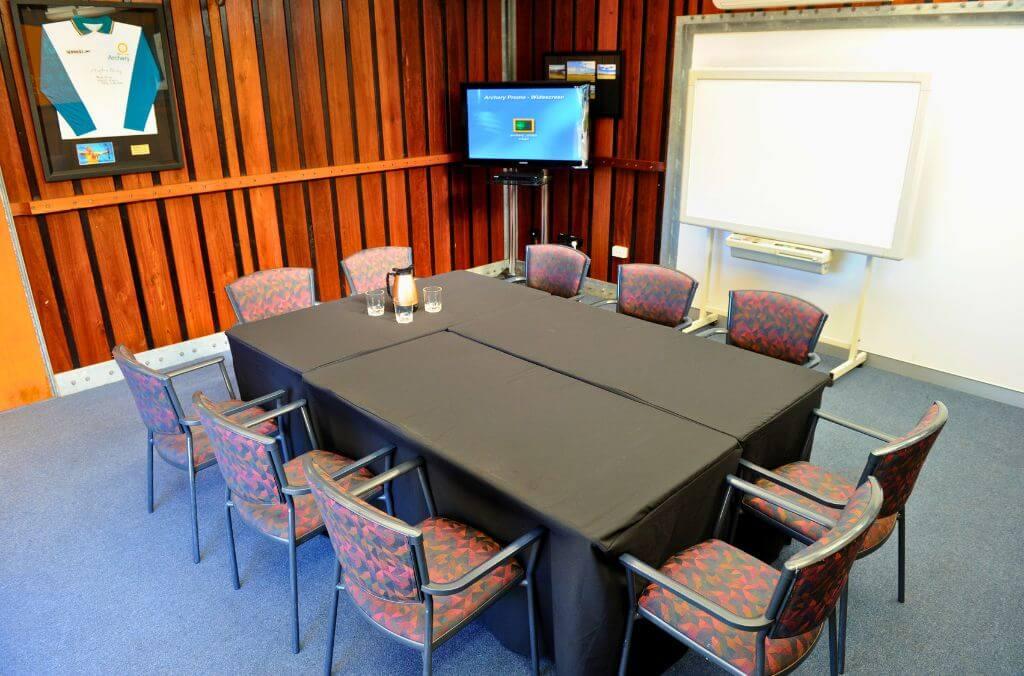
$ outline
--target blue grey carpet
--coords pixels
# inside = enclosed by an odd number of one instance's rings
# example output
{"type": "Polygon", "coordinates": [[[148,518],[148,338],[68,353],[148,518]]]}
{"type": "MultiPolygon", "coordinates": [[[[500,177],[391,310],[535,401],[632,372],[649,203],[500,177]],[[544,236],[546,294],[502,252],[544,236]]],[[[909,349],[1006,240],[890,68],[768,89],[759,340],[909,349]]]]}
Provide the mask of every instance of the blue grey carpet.
{"type": "MultiPolygon", "coordinates": [[[[185,474],[156,461],[156,513],[145,511],[145,434],[124,384],[118,384],[0,414],[2,489],[0,516],[0,674],[99,673],[309,673],[320,669],[334,562],[328,541],[318,537],[299,549],[302,653],[289,652],[286,548],[241,525],[236,528],[242,589],[231,589],[224,532],[223,485],[215,467],[203,472],[198,482],[202,564],[192,565],[189,549],[187,482],[185,474]]],[[[926,466],[909,507],[908,603],[897,604],[895,541],[854,567],[851,596],[848,669],[850,674],[1021,673],[1024,668],[1024,631],[1019,574],[1024,525],[1019,515],[1024,489],[1024,411],[869,368],[861,368],[826,392],[826,409],[893,433],[907,430],[934,397],[948,404],[952,418],[926,466]]],[[[334,665],[336,674],[415,674],[420,670],[417,652],[388,640],[360,617],[342,596],[334,665]]],[[[483,627],[473,626],[439,649],[435,661],[436,674],[526,674],[528,660],[504,649],[483,627]]],[[[872,443],[852,433],[823,424],[812,459],[856,479],[872,443]]],[[[692,653],[675,665],[671,674],[718,672],[692,653]]],[[[827,644],[823,641],[798,673],[827,673],[827,644]]],[[[215,374],[187,382],[185,398],[198,386],[218,395],[215,374]]]]}

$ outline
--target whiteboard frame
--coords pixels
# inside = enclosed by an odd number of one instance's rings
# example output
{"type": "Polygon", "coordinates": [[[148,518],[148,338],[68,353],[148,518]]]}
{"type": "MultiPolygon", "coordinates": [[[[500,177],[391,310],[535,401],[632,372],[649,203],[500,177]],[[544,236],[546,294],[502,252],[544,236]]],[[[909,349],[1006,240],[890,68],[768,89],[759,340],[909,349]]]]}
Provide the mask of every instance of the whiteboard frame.
{"type": "Polygon", "coordinates": [[[929,73],[885,72],[866,72],[799,70],[710,69],[706,70],[691,70],[688,75],[684,131],[682,173],[680,179],[679,221],[684,224],[693,225],[802,244],[899,260],[903,258],[912,228],[914,211],[923,162],[924,126],[931,78],[929,73]],[[879,247],[851,241],[790,232],[785,230],[687,215],[688,193],[694,110],[696,105],[695,88],[700,81],[720,81],[724,80],[806,82],[887,82],[917,84],[920,88],[914,115],[912,133],[896,217],[892,245],[888,247],[879,247]]]}
{"type": "Polygon", "coordinates": [[[823,9],[819,8],[742,12],[677,17],[673,45],[672,83],[667,121],[668,135],[666,153],[665,197],[663,203],[659,258],[661,264],[673,268],[677,266],[679,240],[682,223],[679,219],[682,183],[683,131],[688,75],[692,64],[694,37],[699,34],[810,30],[901,28],[948,28],[952,26],[1024,26],[1024,5],[1013,0],[991,0],[985,2],[860,6],[823,9]]]}

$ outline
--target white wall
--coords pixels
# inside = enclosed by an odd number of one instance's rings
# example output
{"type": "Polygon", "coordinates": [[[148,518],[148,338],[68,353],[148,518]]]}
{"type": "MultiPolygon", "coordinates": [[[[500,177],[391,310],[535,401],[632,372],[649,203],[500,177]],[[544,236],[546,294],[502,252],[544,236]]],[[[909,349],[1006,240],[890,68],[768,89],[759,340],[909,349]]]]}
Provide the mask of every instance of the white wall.
{"type": "MultiPolygon", "coordinates": [[[[914,223],[906,258],[901,261],[877,259],[865,313],[861,347],[866,351],[1019,391],[1024,391],[1024,86],[1020,77],[1024,61],[1024,28],[964,28],[870,29],[697,35],[692,68],[744,68],[907,71],[931,72],[932,84],[927,123],[924,167],[914,223]]],[[[728,288],[772,288],[808,298],[831,313],[823,334],[826,341],[841,344],[849,341],[865,258],[856,254],[840,254],[833,274],[821,276],[731,258],[719,233],[710,308],[725,309],[728,288]]],[[[707,230],[683,225],[679,237],[678,267],[704,282],[707,230]]]]}

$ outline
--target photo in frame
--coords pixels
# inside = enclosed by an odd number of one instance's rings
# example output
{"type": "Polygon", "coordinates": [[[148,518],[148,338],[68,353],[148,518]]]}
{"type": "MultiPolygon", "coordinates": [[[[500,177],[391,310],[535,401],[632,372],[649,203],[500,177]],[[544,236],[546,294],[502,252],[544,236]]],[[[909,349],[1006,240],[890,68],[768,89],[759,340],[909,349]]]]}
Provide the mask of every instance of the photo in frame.
{"type": "Polygon", "coordinates": [[[46,181],[55,181],[180,168],[183,164],[174,75],[170,51],[171,35],[162,4],[115,2],[69,2],[65,0],[10,0],[19,53],[46,181]]]}
{"type": "Polygon", "coordinates": [[[595,117],[605,117],[618,118],[622,117],[622,103],[623,51],[596,51],[594,52],[553,52],[544,54],[543,59],[544,77],[549,80],[565,80],[579,82],[590,82],[590,116],[595,117]]]}

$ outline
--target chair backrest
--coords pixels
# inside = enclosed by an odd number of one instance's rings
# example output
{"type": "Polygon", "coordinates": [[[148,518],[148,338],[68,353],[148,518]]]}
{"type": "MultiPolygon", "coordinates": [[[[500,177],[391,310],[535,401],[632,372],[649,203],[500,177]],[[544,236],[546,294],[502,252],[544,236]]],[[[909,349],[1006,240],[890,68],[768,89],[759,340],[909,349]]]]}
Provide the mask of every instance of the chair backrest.
{"type": "Polygon", "coordinates": [[[213,403],[200,391],[193,396],[193,403],[201,423],[206,431],[225,482],[233,494],[248,502],[270,504],[285,502],[281,489],[283,473],[280,458],[275,457],[276,440],[237,425],[216,411],[213,403]]]}
{"type": "Polygon", "coordinates": [[[751,290],[730,291],[730,296],[727,339],[730,344],[796,364],[803,364],[815,347],[828,316],[823,310],[802,299],[779,292],[751,290]]]}
{"type": "Polygon", "coordinates": [[[573,247],[557,244],[540,244],[526,246],[525,265],[526,285],[555,295],[568,298],[579,294],[588,273],[590,265],[590,257],[573,247]]]}
{"type": "Polygon", "coordinates": [[[330,539],[346,579],[346,585],[358,585],[363,591],[388,601],[403,603],[421,601],[420,580],[412,543],[421,540],[421,532],[407,524],[378,510],[363,500],[344,493],[310,454],[303,459],[304,472],[322,516],[330,539]]]}
{"type": "Polygon", "coordinates": [[[227,285],[226,291],[239,322],[245,323],[312,306],[315,302],[315,290],[314,271],[310,268],[277,268],[258,271],[238,279],[227,285]]]}
{"type": "Polygon", "coordinates": [[[835,525],[822,538],[786,561],[783,572],[768,611],[775,620],[769,632],[769,638],[784,638],[796,636],[821,626],[835,607],[867,531],[878,515],[883,500],[882,491],[875,479],[871,478],[858,488],[837,519],[835,525]]]}
{"type": "Polygon", "coordinates": [[[400,268],[407,267],[413,264],[413,255],[411,247],[400,247],[388,246],[365,249],[349,256],[341,261],[341,267],[349,286],[349,293],[355,295],[386,287],[386,275],[394,268],[400,268]]]}
{"type": "Polygon", "coordinates": [[[118,345],[113,349],[112,354],[124,377],[144,424],[149,432],[156,434],[184,434],[184,429],[179,421],[182,415],[181,407],[170,385],[170,378],[142,364],[126,346],[118,345]]]}
{"type": "Polygon", "coordinates": [[[872,452],[864,471],[862,482],[868,476],[875,476],[885,493],[880,516],[886,517],[898,512],[904,507],[912,492],[918,476],[929,453],[948,419],[948,410],[942,402],[936,401],[928,409],[918,423],[911,431],[880,448],[872,452]]]}
{"type": "Polygon", "coordinates": [[[680,271],[654,264],[623,264],[618,269],[617,294],[618,300],[617,304],[619,312],[652,322],[669,326],[677,326],[687,318],[698,283],[694,279],[680,271]]]}

